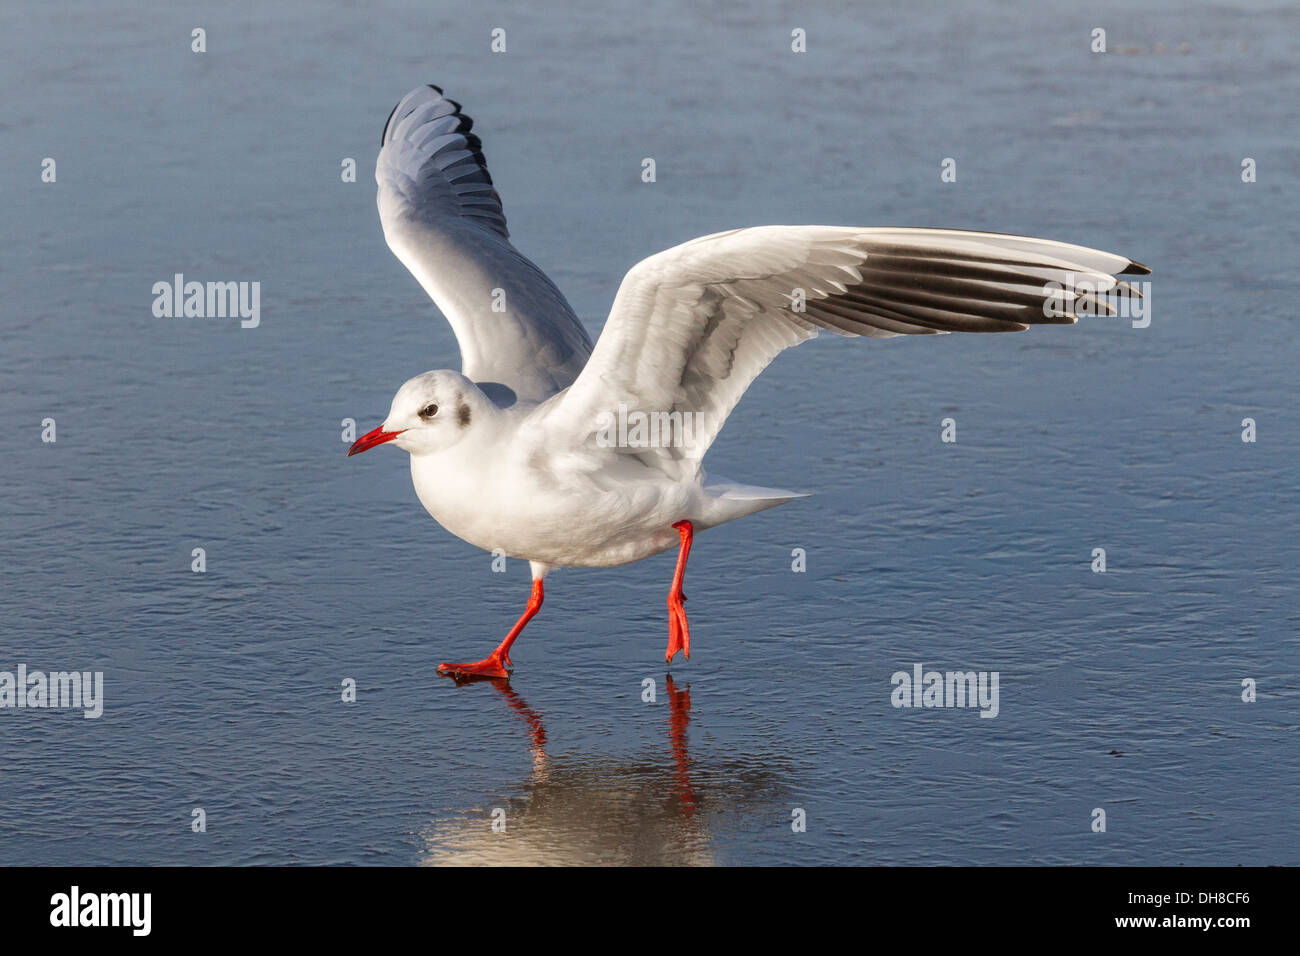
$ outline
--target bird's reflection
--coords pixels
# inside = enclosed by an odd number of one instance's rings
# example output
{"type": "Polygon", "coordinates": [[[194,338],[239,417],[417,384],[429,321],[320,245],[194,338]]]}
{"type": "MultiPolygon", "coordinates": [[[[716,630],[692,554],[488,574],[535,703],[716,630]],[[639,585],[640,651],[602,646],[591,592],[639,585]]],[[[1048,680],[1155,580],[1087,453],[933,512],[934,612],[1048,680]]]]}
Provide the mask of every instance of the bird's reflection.
{"type": "Polygon", "coordinates": [[[709,821],[722,813],[758,803],[773,804],[766,810],[778,826],[782,810],[774,805],[774,778],[767,761],[737,756],[724,766],[699,767],[692,761],[687,743],[692,704],[689,686],[680,688],[667,676],[666,748],[646,759],[623,762],[550,757],[542,717],[505,681],[490,682],[514,713],[527,725],[533,764],[529,779],[518,788],[522,795],[506,803],[505,832],[494,832],[489,819],[481,814],[436,822],[424,835],[423,865],[711,865],[717,862],[709,821]],[[696,778],[702,776],[709,781],[697,797],[696,778]]]}

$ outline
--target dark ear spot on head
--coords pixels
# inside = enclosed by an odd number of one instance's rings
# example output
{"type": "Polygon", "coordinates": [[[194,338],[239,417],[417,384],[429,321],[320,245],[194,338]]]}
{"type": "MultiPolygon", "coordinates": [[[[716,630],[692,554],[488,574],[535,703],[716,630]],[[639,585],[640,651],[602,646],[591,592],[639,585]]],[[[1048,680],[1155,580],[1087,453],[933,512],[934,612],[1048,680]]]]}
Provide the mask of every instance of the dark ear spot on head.
{"type": "Polygon", "coordinates": [[[463,428],[469,426],[471,419],[471,412],[470,408],[467,404],[461,403],[458,408],[458,423],[463,428]]]}

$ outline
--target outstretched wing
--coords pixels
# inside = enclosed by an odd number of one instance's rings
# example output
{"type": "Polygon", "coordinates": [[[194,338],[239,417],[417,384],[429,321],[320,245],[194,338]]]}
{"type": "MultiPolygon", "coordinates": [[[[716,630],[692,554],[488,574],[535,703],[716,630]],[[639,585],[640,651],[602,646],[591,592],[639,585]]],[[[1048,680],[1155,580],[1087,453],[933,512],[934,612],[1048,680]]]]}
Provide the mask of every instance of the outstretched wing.
{"type": "Polygon", "coordinates": [[[379,212],[387,244],[433,299],[452,326],[462,352],[462,370],[502,405],[517,401],[539,402],[574,382],[593,348],[589,337],[562,294],[540,269],[515,249],[509,240],[505,217],[469,117],[436,87],[424,86],[409,92],[395,107],[385,127],[376,168],[379,212]]]}
{"type": "Polygon", "coordinates": [[[605,326],[587,366],[569,390],[539,411],[549,432],[566,434],[575,446],[593,445],[613,420],[620,423],[632,413],[658,417],[662,426],[676,429],[673,442],[649,449],[632,442],[619,450],[680,478],[693,474],[722,425],[751,382],[779,352],[828,330],[849,336],[1021,331],[1036,323],[1075,323],[1079,313],[1114,313],[1105,293],[1139,294],[1111,274],[1146,274],[1151,270],[1125,257],[1060,242],[988,233],[939,229],[772,226],[736,230],[695,239],[641,261],[625,275],[605,326]],[[672,414],[692,415],[690,443],[675,441],[683,431],[672,414]]]}

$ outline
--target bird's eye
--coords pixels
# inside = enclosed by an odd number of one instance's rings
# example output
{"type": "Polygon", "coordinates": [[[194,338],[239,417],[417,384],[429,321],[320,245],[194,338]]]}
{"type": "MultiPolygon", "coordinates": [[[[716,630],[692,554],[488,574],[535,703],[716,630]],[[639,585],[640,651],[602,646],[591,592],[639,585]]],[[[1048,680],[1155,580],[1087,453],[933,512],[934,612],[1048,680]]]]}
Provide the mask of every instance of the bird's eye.
{"type": "Polygon", "coordinates": [[[427,420],[435,416],[438,409],[437,405],[431,403],[422,408],[418,413],[420,418],[427,420]]]}

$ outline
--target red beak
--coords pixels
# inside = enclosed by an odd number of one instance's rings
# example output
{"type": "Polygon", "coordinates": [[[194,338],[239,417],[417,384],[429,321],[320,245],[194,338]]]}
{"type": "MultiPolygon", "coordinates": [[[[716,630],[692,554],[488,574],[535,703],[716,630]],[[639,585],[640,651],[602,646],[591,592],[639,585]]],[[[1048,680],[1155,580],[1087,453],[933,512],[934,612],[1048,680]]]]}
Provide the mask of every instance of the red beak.
{"type": "Polygon", "coordinates": [[[350,447],[347,456],[351,456],[392,440],[402,434],[404,430],[389,432],[383,431],[382,427],[378,427],[358,438],[350,447]]]}

